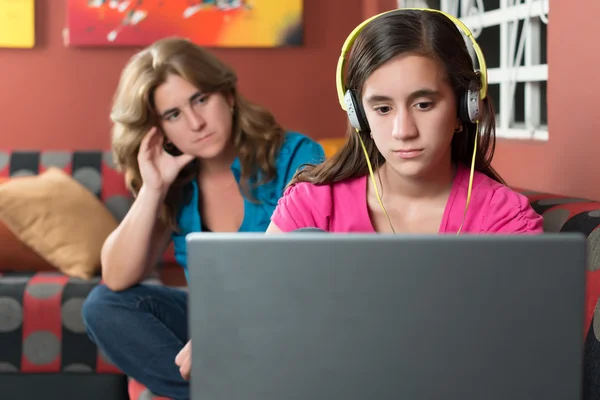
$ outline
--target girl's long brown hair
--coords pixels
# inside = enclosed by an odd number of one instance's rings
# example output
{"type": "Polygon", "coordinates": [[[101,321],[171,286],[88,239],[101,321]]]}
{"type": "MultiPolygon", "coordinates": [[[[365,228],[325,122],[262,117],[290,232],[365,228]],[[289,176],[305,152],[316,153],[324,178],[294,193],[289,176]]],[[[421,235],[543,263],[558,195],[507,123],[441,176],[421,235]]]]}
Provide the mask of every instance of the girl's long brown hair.
{"type": "MultiPolygon", "coordinates": [[[[479,75],[474,71],[474,67],[463,37],[453,22],[443,15],[436,12],[401,9],[381,16],[370,22],[358,36],[350,53],[345,85],[356,92],[358,100],[362,98],[362,91],[366,80],[376,69],[397,56],[404,54],[414,54],[427,56],[440,61],[445,67],[457,99],[457,105],[461,104],[460,99],[467,90],[479,90],[481,86],[479,75]]],[[[368,167],[358,135],[363,139],[372,166],[379,166],[385,164],[385,159],[378,150],[369,132],[356,132],[354,128],[348,125],[346,141],[337,153],[321,164],[306,166],[295,175],[289,185],[301,182],[310,182],[314,184],[329,184],[369,174],[368,167]]],[[[480,124],[479,135],[475,164],[475,169],[495,180],[504,183],[502,179],[491,166],[495,145],[495,120],[493,106],[488,96],[483,102],[484,107],[480,124]]],[[[463,121],[463,131],[454,135],[451,145],[451,157],[453,162],[470,166],[477,133],[476,124],[469,121],[463,121]]]]}

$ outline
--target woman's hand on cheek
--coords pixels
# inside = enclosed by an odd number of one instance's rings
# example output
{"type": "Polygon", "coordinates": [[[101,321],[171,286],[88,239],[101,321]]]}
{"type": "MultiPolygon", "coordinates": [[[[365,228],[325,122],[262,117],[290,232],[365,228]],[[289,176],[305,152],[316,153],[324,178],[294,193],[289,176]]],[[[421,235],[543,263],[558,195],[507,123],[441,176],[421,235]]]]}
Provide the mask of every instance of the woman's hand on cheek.
{"type": "Polygon", "coordinates": [[[165,194],[183,167],[190,163],[195,158],[192,155],[184,154],[177,156],[171,155],[165,151],[163,147],[165,138],[163,134],[159,133],[158,128],[153,127],[142,140],[138,154],[138,162],[144,186],[152,190],[157,190],[165,194]]]}

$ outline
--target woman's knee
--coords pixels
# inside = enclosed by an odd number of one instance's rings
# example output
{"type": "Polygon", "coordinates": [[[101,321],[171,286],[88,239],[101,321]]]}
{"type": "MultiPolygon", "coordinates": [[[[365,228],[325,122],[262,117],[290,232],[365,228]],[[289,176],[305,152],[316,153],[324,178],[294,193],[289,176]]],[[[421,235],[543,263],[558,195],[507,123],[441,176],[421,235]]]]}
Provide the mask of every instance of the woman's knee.
{"type": "Polygon", "coordinates": [[[128,305],[135,306],[132,298],[135,294],[135,290],[131,288],[124,291],[114,292],[105,285],[101,284],[93,288],[85,300],[82,307],[82,317],[85,325],[89,332],[93,332],[99,329],[112,329],[114,322],[120,320],[118,314],[128,309],[128,305]]]}

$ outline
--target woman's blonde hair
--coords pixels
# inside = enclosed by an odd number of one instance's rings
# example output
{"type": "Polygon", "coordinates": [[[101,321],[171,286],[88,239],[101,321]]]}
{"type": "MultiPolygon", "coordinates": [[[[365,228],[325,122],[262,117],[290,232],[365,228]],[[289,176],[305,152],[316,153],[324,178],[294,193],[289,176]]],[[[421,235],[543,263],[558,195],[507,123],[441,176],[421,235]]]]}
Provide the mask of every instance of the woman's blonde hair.
{"type": "MultiPolygon", "coordinates": [[[[113,124],[112,133],[112,151],[117,168],[125,174],[127,187],[136,196],[143,183],[137,159],[138,152],[144,135],[154,126],[158,126],[159,118],[153,106],[153,98],[156,88],[164,82],[170,73],[181,77],[206,93],[217,92],[234,98],[232,141],[241,165],[241,184],[245,194],[249,193],[251,179],[260,175],[262,179],[252,183],[260,184],[273,179],[276,174],[276,157],[284,139],[284,131],[269,111],[243,98],[236,89],[237,77],[232,69],[206,50],[185,39],[175,37],[160,40],[133,56],[123,70],[114,98],[110,117],[113,124]]],[[[198,175],[198,163],[193,162],[183,169],[169,189],[159,217],[160,221],[172,229],[177,230],[176,216],[186,197],[184,188],[198,175]]]]}

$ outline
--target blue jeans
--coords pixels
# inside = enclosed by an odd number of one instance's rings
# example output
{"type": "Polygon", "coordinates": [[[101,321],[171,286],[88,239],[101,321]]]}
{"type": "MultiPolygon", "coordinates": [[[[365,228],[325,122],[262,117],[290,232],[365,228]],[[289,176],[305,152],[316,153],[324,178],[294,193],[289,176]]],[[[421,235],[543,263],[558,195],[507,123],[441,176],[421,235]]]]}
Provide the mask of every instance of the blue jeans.
{"type": "Polygon", "coordinates": [[[85,301],[82,312],[85,325],[90,338],[122,372],[143,384],[155,394],[178,400],[190,399],[189,382],[183,379],[175,362],[175,357],[188,341],[188,296],[186,292],[170,287],[140,284],[120,292],[114,292],[103,285],[95,287],[85,301]]]}

